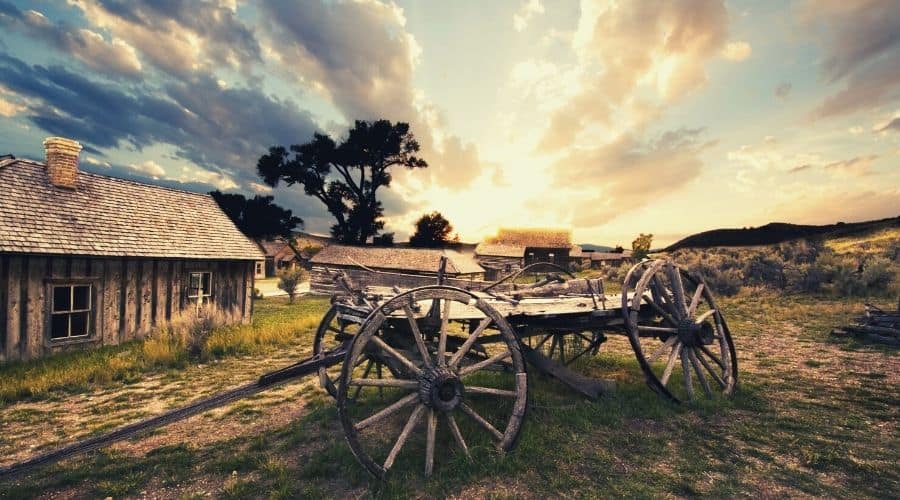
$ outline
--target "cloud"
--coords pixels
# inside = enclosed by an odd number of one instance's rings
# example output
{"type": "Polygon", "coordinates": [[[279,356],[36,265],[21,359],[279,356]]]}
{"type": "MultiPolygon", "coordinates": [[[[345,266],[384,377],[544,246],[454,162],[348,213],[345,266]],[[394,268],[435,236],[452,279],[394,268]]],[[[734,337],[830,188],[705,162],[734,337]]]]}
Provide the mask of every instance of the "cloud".
{"type": "Polygon", "coordinates": [[[300,109],[294,102],[265,95],[260,90],[246,87],[222,87],[210,76],[198,76],[186,81],[176,81],[160,88],[139,87],[130,90],[94,80],[59,67],[31,66],[18,59],[0,54],[0,85],[35,101],[29,110],[28,119],[51,134],[76,138],[90,146],[104,148],[131,147],[139,150],[152,145],[167,144],[174,149],[176,158],[187,159],[206,170],[256,180],[255,162],[269,145],[290,143],[298,138],[310,137],[317,128],[309,113],[300,109]]]}
{"type": "Polygon", "coordinates": [[[839,177],[859,177],[873,174],[871,167],[872,163],[880,156],[876,155],[868,155],[866,156],[859,156],[846,160],[829,163],[823,166],[824,169],[839,177]]]}
{"type": "Polygon", "coordinates": [[[727,43],[720,53],[724,59],[732,61],[743,61],[750,57],[752,53],[752,48],[747,42],[741,41],[727,43]]]}
{"type": "Polygon", "coordinates": [[[599,148],[574,150],[552,165],[553,191],[571,201],[572,205],[580,207],[573,217],[574,227],[589,227],[604,223],[620,214],[623,209],[632,210],[648,204],[662,196],[677,190],[699,176],[703,165],[699,155],[713,143],[701,141],[703,129],[680,129],[667,132],[649,141],[641,141],[632,136],[627,135],[599,148]],[[578,197],[585,197],[590,203],[575,203],[578,197]]]}
{"type": "Polygon", "coordinates": [[[582,4],[582,13],[573,43],[581,73],[578,92],[552,114],[546,131],[538,147],[544,152],[557,151],[577,142],[581,133],[593,129],[608,131],[614,125],[617,131],[639,126],[658,115],[659,111],[704,85],[706,81],[705,62],[721,50],[727,38],[728,16],[722,1],[704,0],[661,3],[649,0],[615,4],[586,1],[582,4]]]}
{"type": "Polygon", "coordinates": [[[541,0],[528,0],[523,3],[513,16],[513,25],[516,31],[520,32],[526,29],[530,21],[533,17],[544,13],[544,8],[540,1],[541,0]]]}
{"type": "Polygon", "coordinates": [[[15,103],[0,97],[0,116],[5,117],[12,117],[23,112],[28,108],[20,104],[15,103]]]}
{"type": "Polygon", "coordinates": [[[813,118],[826,118],[872,108],[900,97],[900,60],[897,56],[900,40],[900,3],[893,0],[869,0],[854,2],[835,0],[810,0],[802,11],[801,18],[809,30],[819,37],[824,53],[821,69],[825,80],[833,84],[843,83],[843,89],[828,97],[810,113],[813,118]]]}
{"type": "Polygon", "coordinates": [[[872,129],[873,132],[887,132],[892,130],[900,132],[900,109],[887,119],[875,124],[872,129]]]}
{"type": "Polygon", "coordinates": [[[796,173],[807,170],[812,169],[813,165],[808,163],[806,164],[805,164],[793,167],[788,170],[788,173],[796,173]]]}
{"type": "Polygon", "coordinates": [[[124,40],[117,38],[108,41],[99,33],[86,29],[75,29],[62,24],[53,23],[41,13],[33,10],[22,12],[12,5],[4,3],[0,8],[0,26],[6,25],[16,27],[33,38],[38,39],[79,60],[89,67],[107,74],[137,78],[142,68],[135,49],[124,40]]]}
{"type": "Polygon", "coordinates": [[[246,71],[255,63],[261,62],[261,49],[253,31],[237,18],[235,10],[230,6],[211,1],[181,2],[124,1],[118,0],[70,0],[71,4],[77,7],[91,24],[104,29],[138,49],[145,58],[155,66],[170,74],[183,78],[194,72],[207,72],[211,68],[225,67],[246,71]]]}
{"type": "Polygon", "coordinates": [[[162,178],[166,176],[166,171],[158,164],[152,160],[147,160],[140,163],[135,163],[128,165],[128,168],[138,173],[144,174],[152,178],[157,179],[162,178]]]}
{"type": "Polygon", "coordinates": [[[786,100],[789,96],[791,92],[792,88],[791,84],[787,82],[782,82],[777,85],[774,90],[774,94],[778,99],[782,100],[786,100]]]}

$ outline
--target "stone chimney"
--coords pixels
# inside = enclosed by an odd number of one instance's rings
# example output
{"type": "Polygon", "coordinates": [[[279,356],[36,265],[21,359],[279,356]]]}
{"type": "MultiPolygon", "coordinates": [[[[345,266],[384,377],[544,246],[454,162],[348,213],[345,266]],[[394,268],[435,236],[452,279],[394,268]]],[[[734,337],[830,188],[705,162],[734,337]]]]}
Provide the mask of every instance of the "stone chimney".
{"type": "Polygon", "coordinates": [[[49,137],[42,142],[46,153],[46,164],[48,176],[51,184],[57,187],[75,189],[78,170],[78,164],[79,154],[82,148],[81,144],[76,141],[70,139],[59,137],[49,137]]]}

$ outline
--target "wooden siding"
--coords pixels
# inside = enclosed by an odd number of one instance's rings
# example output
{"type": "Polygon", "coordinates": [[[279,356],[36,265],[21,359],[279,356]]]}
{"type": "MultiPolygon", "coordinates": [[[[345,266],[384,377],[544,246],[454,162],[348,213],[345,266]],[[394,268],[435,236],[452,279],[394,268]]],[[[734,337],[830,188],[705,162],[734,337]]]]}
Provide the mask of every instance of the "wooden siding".
{"type": "Polygon", "coordinates": [[[252,292],[255,264],[251,261],[202,261],[165,259],[97,258],[0,254],[0,362],[37,358],[57,351],[117,344],[135,338],[143,337],[170,320],[189,304],[186,298],[187,273],[197,270],[210,271],[213,277],[213,301],[233,322],[249,322],[252,311],[252,292]],[[64,283],[70,280],[74,283],[89,283],[93,286],[89,337],[64,340],[49,340],[50,300],[51,283],[64,283]]]}
{"type": "Polygon", "coordinates": [[[523,258],[517,257],[491,256],[487,255],[476,255],[477,262],[485,269],[485,278],[490,281],[499,279],[513,272],[520,270],[523,266],[523,258]]]}
{"type": "MultiPolygon", "coordinates": [[[[338,291],[331,277],[333,272],[339,270],[346,273],[354,285],[359,287],[372,286],[397,286],[405,289],[429,285],[437,284],[436,274],[389,273],[391,274],[375,273],[356,267],[329,266],[313,265],[310,274],[310,292],[314,294],[331,294],[338,291]]],[[[479,272],[478,274],[446,278],[445,284],[465,289],[474,289],[484,286],[483,275],[479,272]]]]}

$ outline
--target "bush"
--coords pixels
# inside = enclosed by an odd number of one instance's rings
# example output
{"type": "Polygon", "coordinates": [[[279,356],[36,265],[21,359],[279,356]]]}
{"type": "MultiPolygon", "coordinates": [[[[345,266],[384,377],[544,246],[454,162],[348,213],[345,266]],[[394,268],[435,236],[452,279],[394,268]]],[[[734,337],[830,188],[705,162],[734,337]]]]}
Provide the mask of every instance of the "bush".
{"type": "Polygon", "coordinates": [[[886,291],[893,277],[892,273],[890,269],[891,263],[888,259],[876,257],[867,262],[864,266],[863,272],[861,274],[861,280],[870,291],[886,291]]]}
{"type": "Polygon", "coordinates": [[[784,263],[778,256],[758,254],[750,258],[745,265],[743,275],[745,284],[753,286],[762,286],[780,289],[785,289],[786,283],[784,268],[784,263]]]}
{"type": "Polygon", "coordinates": [[[278,275],[279,279],[278,288],[286,292],[289,297],[289,302],[293,303],[297,287],[301,281],[305,281],[308,277],[308,273],[302,268],[298,268],[292,269],[288,269],[281,271],[278,275]]]}

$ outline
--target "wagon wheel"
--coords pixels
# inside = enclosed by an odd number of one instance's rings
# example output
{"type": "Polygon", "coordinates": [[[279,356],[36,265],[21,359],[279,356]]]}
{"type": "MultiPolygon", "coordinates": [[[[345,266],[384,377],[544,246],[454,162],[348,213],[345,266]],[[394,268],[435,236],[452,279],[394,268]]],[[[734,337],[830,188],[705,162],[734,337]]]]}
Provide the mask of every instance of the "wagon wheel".
{"type": "Polygon", "coordinates": [[[374,311],[353,341],[342,368],[337,399],[339,416],[352,451],[360,463],[376,476],[383,477],[398,460],[413,463],[424,458],[425,475],[431,475],[437,455],[447,458],[456,451],[468,456],[470,448],[491,444],[502,453],[514,447],[523,421],[527,398],[527,378],[523,358],[514,332],[505,319],[491,306],[468,292],[446,286],[430,286],[412,290],[396,296],[374,311]],[[400,367],[397,373],[380,380],[359,378],[358,360],[368,354],[395,360],[400,367]],[[451,312],[465,311],[473,314],[476,310],[484,317],[472,331],[450,320],[451,312]],[[421,311],[427,310],[433,299],[441,301],[439,322],[431,323],[414,312],[414,305],[419,302],[421,311]],[[477,357],[468,355],[488,328],[499,332],[499,341],[481,346],[485,356],[477,357]],[[350,393],[360,386],[384,388],[384,401],[363,395],[354,400],[350,393]],[[421,439],[409,439],[413,435],[424,435],[424,446],[421,439]],[[383,336],[374,335],[381,329],[383,336]]]}
{"type": "Polygon", "coordinates": [[[526,338],[525,343],[545,356],[568,367],[578,361],[597,354],[602,343],[607,340],[603,332],[595,331],[572,332],[568,331],[547,331],[531,335],[526,338]]]}
{"type": "MultiPolygon", "coordinates": [[[[359,322],[339,317],[339,309],[338,305],[332,305],[323,317],[317,329],[313,343],[313,356],[321,355],[338,348],[345,340],[353,338],[358,332],[360,328],[359,322]]],[[[320,385],[331,397],[336,397],[338,381],[341,371],[341,364],[333,366],[324,366],[319,368],[318,373],[320,385]]],[[[389,371],[394,370],[392,366],[383,362],[380,358],[366,356],[360,362],[366,377],[382,378],[385,368],[389,371]]]]}
{"type": "Polygon", "coordinates": [[[633,266],[626,276],[623,286],[622,307],[627,332],[636,356],[651,388],[674,401],[691,400],[699,390],[708,398],[733,394],[737,379],[737,361],[733,342],[726,322],[709,289],[701,279],[692,275],[667,259],[644,261],[633,266]]]}

